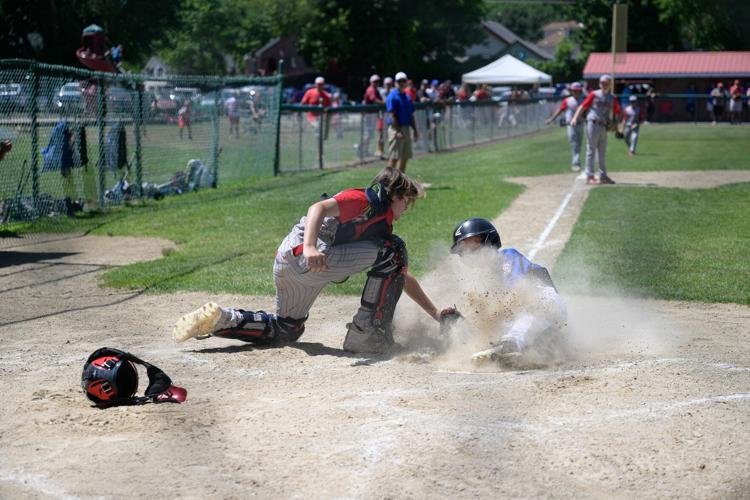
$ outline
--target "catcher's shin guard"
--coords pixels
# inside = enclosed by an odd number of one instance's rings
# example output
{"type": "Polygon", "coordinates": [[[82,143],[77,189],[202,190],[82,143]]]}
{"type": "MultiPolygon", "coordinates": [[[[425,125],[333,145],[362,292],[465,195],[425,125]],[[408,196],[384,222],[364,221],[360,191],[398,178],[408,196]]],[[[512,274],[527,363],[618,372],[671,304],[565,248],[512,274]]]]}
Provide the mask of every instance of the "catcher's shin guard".
{"type": "Polygon", "coordinates": [[[219,330],[211,333],[212,336],[235,339],[243,341],[263,344],[280,343],[288,343],[296,341],[303,333],[305,328],[304,324],[307,318],[298,319],[279,317],[274,314],[263,311],[249,311],[239,310],[243,318],[236,326],[219,330]]]}
{"type": "Polygon", "coordinates": [[[348,329],[343,348],[348,351],[355,352],[376,352],[381,351],[394,343],[392,333],[392,321],[396,305],[403,290],[408,261],[408,257],[405,245],[399,237],[394,237],[390,240],[386,240],[373,267],[370,271],[362,294],[361,305],[354,317],[352,322],[347,325],[348,329]]]}

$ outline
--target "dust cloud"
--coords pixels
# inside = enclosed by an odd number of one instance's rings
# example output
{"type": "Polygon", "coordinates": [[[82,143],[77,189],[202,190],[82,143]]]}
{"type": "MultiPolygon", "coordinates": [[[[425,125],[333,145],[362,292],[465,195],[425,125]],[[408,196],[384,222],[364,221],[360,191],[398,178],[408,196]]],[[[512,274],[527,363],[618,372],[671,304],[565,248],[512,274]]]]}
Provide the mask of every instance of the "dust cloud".
{"type": "MultiPolygon", "coordinates": [[[[501,338],[512,319],[521,311],[535,312],[540,306],[533,286],[508,288],[503,285],[502,270],[494,250],[489,248],[463,257],[450,254],[446,245],[435,246],[431,256],[434,271],[420,279],[423,288],[439,309],[455,305],[463,316],[446,333],[411,300],[401,299],[395,317],[396,335],[407,351],[400,359],[413,362],[429,362],[446,369],[483,371],[500,369],[497,365],[477,367],[471,361],[472,354],[489,348],[501,338]]],[[[567,307],[567,322],[551,341],[536,345],[524,356],[526,365],[531,368],[557,365],[561,363],[601,359],[622,354],[658,355],[670,352],[678,340],[684,336],[678,324],[658,312],[652,301],[627,296],[621,291],[610,289],[576,295],[566,295],[565,290],[558,288],[567,307]]],[[[590,283],[586,266],[579,260],[579,279],[590,283]]]]}

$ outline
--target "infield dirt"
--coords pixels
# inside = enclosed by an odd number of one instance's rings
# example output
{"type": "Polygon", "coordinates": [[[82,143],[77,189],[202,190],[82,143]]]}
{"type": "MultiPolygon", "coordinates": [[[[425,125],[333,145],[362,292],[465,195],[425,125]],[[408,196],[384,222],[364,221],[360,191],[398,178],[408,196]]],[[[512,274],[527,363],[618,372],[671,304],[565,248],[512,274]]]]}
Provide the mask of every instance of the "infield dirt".
{"type": "MultiPolygon", "coordinates": [[[[531,498],[749,498],[750,494],[750,310],[747,306],[566,295],[574,357],[546,368],[530,370],[474,369],[459,349],[434,357],[427,348],[438,334],[436,325],[423,318],[407,297],[397,311],[398,338],[412,348],[394,358],[366,360],[340,350],[345,328],[360,299],[322,296],[316,304],[301,343],[278,349],[263,349],[219,338],[174,345],[169,334],[176,318],[209,300],[253,309],[273,309],[273,298],[184,293],[161,296],[97,287],[97,275],[108,266],[160,258],[169,241],[114,237],[39,235],[15,242],[3,252],[0,270],[0,386],[5,399],[0,412],[0,498],[180,497],[185,498],[291,497],[296,498],[531,498]],[[121,347],[159,366],[189,392],[187,403],[97,409],[90,407],[79,386],[83,360],[100,346],[121,347]]],[[[551,268],[568,237],[589,189],[568,175],[514,179],[529,187],[496,221],[505,245],[536,254],[534,260],[551,268]],[[569,202],[545,240],[539,240],[568,192],[569,202]],[[539,215],[529,222],[529,209],[539,215]]],[[[621,173],[618,183],[695,188],[750,181],[750,171],[621,173]]],[[[443,264],[444,273],[425,276],[424,285],[442,306],[464,299],[449,286],[452,266],[443,264]]]]}

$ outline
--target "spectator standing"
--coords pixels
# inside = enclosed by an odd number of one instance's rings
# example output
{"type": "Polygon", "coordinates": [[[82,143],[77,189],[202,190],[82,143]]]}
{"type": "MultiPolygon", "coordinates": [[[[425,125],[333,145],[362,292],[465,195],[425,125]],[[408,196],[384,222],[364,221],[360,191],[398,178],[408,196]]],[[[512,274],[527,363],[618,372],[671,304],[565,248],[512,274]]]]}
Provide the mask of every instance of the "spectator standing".
{"type": "Polygon", "coordinates": [[[416,103],[417,101],[417,91],[411,79],[410,78],[407,82],[406,92],[409,96],[412,101],[412,103],[416,103]]]}
{"type": "MultiPolygon", "coordinates": [[[[332,103],[331,96],[325,89],[325,80],[321,75],[315,78],[315,86],[306,91],[300,103],[302,105],[329,107],[331,107],[332,103]]],[[[317,116],[312,112],[308,112],[307,116],[308,122],[318,127],[319,130],[324,117],[322,112],[317,116]]]]}
{"type": "Polygon", "coordinates": [[[473,96],[476,101],[481,101],[490,99],[491,95],[486,84],[480,84],[474,92],[473,96]]]}
{"type": "Polygon", "coordinates": [[[650,87],[646,94],[646,122],[647,124],[652,122],[656,106],[656,100],[657,94],[654,87],[650,87]]]}
{"type": "Polygon", "coordinates": [[[239,131],[240,117],[239,104],[237,98],[233,94],[225,101],[224,105],[227,112],[229,123],[229,133],[230,137],[234,132],[235,137],[239,139],[239,131]]]}
{"type": "MultiPolygon", "coordinates": [[[[370,143],[377,132],[378,139],[376,156],[383,157],[383,140],[382,113],[379,109],[376,113],[366,113],[362,116],[365,120],[365,133],[362,144],[360,154],[365,156],[369,155],[369,151],[370,143]]],[[[369,105],[384,105],[384,101],[379,90],[380,76],[374,73],[370,78],[370,83],[365,92],[362,100],[362,104],[369,105]]]]}
{"type": "Polygon", "coordinates": [[[187,127],[188,139],[192,141],[191,125],[191,115],[190,102],[186,99],[181,106],[178,111],[178,118],[179,136],[181,141],[183,138],[183,129],[187,127]]]}
{"type": "Polygon", "coordinates": [[[689,118],[695,122],[697,121],[696,108],[697,110],[696,101],[696,91],[695,86],[691,84],[688,90],[688,97],[686,101],[686,112],[689,118]]]}
{"type": "Polygon", "coordinates": [[[392,90],[393,90],[394,86],[393,78],[389,77],[386,77],[383,82],[384,86],[381,90],[381,98],[385,101],[392,90]]]}
{"type": "Polygon", "coordinates": [[[605,161],[607,142],[607,132],[610,127],[618,118],[620,114],[620,108],[618,100],[614,98],[611,92],[611,77],[605,74],[600,77],[599,82],[600,89],[590,93],[578,108],[571,121],[572,126],[576,126],[583,112],[588,111],[586,118],[587,148],[585,170],[587,184],[614,184],[615,182],[608,176],[605,161]],[[598,180],[594,175],[593,166],[595,156],[598,156],[599,174],[598,180]]]}
{"type": "Polygon", "coordinates": [[[638,104],[638,100],[636,96],[632,95],[629,98],[629,103],[625,108],[623,113],[624,135],[624,139],[628,147],[628,156],[635,156],[639,132],[640,123],[642,122],[643,118],[642,112],[638,104]]]}
{"type": "Polygon", "coordinates": [[[582,101],[582,85],[578,82],[574,82],[570,87],[570,96],[564,98],[560,106],[552,116],[546,120],[547,124],[552,123],[561,113],[565,112],[565,121],[569,143],[571,147],[572,158],[571,163],[571,170],[575,172],[580,171],[580,153],[584,129],[582,121],[572,126],[572,120],[578,108],[582,101]]]}
{"type": "Polygon", "coordinates": [[[733,124],[741,124],[742,120],[742,104],[743,90],[740,84],[739,80],[734,80],[733,84],[730,88],[729,93],[729,101],[730,123],[733,124]]]}
{"type": "Polygon", "coordinates": [[[394,168],[398,162],[398,169],[405,173],[407,162],[412,156],[412,148],[411,131],[413,130],[415,140],[418,140],[418,131],[414,117],[414,105],[405,91],[407,83],[407,75],[403,72],[398,72],[395,78],[397,88],[393,89],[386,99],[386,107],[388,115],[388,141],[389,149],[388,154],[389,166],[394,168]]]}
{"type": "Polygon", "coordinates": [[[465,84],[462,84],[456,96],[458,102],[463,102],[468,101],[471,96],[471,94],[469,90],[468,84],[464,83],[465,84]]]}
{"type": "Polygon", "coordinates": [[[113,65],[119,69],[121,65],[123,57],[123,47],[121,43],[117,45],[112,47],[110,51],[110,55],[113,65]]]}
{"type": "Polygon", "coordinates": [[[725,107],[726,95],[724,87],[723,82],[718,82],[711,92],[711,100],[713,108],[713,120],[712,124],[714,125],[722,120],[725,107]]]}

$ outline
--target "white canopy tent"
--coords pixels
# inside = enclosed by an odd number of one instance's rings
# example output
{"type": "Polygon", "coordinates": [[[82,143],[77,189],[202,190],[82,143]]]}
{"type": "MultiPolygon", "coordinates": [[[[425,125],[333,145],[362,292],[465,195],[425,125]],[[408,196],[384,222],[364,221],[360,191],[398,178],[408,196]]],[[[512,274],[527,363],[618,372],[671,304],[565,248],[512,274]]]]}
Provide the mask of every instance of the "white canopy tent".
{"type": "Polygon", "coordinates": [[[495,61],[483,67],[468,73],[462,75],[462,82],[470,84],[488,84],[495,85],[518,84],[539,84],[552,82],[551,76],[538,70],[509,54],[508,53],[495,61]]]}

